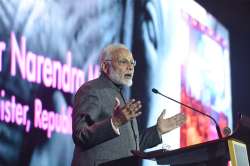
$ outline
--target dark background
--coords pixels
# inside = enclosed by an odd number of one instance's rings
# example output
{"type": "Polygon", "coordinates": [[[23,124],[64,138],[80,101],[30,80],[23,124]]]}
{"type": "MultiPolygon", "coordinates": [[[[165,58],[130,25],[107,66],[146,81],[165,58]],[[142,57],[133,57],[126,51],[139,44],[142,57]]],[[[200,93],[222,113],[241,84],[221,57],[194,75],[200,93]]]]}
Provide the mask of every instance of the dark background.
{"type": "MultiPolygon", "coordinates": [[[[250,0],[196,0],[199,4],[203,6],[206,10],[214,16],[229,30],[230,46],[230,50],[231,76],[232,96],[232,100],[233,114],[234,122],[236,122],[238,117],[238,112],[239,112],[245,115],[250,116],[250,110],[249,112],[250,104],[250,59],[249,55],[250,51],[250,0]]],[[[234,129],[236,124],[234,123],[234,129]]]]}

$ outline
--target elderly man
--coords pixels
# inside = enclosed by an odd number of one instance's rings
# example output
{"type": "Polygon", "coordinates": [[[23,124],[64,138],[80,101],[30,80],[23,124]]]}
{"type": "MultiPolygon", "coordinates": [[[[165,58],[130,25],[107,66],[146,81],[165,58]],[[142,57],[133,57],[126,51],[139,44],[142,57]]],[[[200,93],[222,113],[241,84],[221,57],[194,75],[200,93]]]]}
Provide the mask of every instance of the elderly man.
{"type": "Polygon", "coordinates": [[[125,157],[131,156],[131,150],[143,150],[155,146],[161,142],[161,135],[181,125],[185,120],[185,116],[179,113],[175,116],[167,119],[163,119],[164,111],[159,117],[156,125],[147,129],[143,132],[139,134],[136,118],[141,114],[140,110],[142,106],[140,101],[133,100],[126,101],[122,93],[122,86],[131,86],[134,72],[134,68],[136,64],[131,52],[123,45],[119,44],[113,44],[108,46],[102,51],[100,63],[101,67],[101,75],[99,78],[86,83],[80,87],[75,96],[73,118],[73,138],[75,145],[74,154],[72,164],[74,166],[88,166],[97,165],[101,163],[125,157]]]}

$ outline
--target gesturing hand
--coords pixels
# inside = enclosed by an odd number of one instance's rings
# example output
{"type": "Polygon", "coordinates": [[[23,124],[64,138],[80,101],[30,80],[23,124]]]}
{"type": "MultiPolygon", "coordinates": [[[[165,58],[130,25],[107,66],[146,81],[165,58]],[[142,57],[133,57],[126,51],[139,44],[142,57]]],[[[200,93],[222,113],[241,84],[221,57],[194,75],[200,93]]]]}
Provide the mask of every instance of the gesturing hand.
{"type": "Polygon", "coordinates": [[[114,125],[114,126],[118,128],[119,127],[126,123],[132,119],[137,117],[142,114],[141,113],[140,111],[139,111],[142,106],[140,101],[135,101],[137,100],[133,99],[127,103],[124,107],[120,108],[120,102],[118,98],[116,98],[116,103],[114,108],[114,112],[113,113],[112,118],[111,118],[114,125]]]}
{"type": "Polygon", "coordinates": [[[157,128],[159,132],[161,135],[166,133],[182,125],[186,120],[186,116],[182,113],[177,114],[169,118],[165,119],[163,117],[165,113],[166,110],[164,109],[160,116],[158,117],[157,124],[157,128]]]}

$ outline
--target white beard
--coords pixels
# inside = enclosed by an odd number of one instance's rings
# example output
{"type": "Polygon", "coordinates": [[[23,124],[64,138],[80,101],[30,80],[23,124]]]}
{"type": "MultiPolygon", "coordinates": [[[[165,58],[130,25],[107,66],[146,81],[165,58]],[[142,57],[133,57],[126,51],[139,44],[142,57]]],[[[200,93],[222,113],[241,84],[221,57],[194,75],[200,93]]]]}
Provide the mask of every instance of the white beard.
{"type": "Polygon", "coordinates": [[[124,85],[129,87],[132,86],[132,82],[133,84],[132,78],[130,79],[126,79],[122,78],[123,76],[119,73],[113,70],[113,69],[111,66],[109,76],[111,80],[115,83],[120,85],[124,85]]]}

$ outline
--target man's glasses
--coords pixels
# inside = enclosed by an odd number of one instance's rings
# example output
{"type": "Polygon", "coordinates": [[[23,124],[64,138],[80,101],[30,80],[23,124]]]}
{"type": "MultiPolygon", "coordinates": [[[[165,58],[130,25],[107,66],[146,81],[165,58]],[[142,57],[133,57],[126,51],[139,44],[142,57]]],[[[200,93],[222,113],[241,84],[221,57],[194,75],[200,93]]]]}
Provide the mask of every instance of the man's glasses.
{"type": "MultiPolygon", "coordinates": [[[[127,67],[129,65],[136,66],[136,61],[135,60],[129,61],[126,59],[121,59],[123,60],[119,60],[117,61],[119,65],[124,66],[126,65],[127,67]]],[[[113,61],[111,60],[104,60],[107,61],[113,61]]]]}

